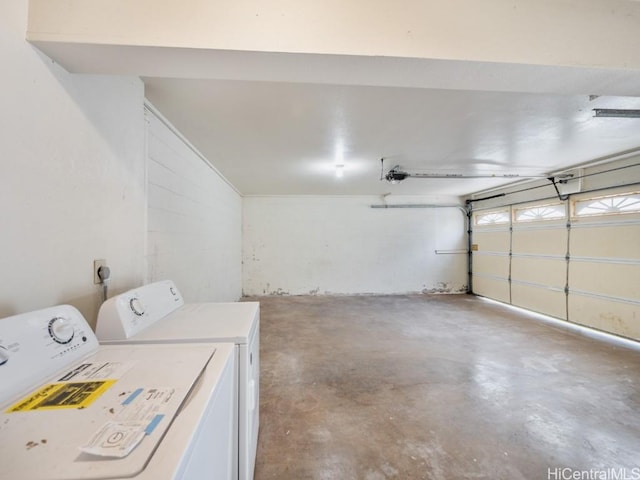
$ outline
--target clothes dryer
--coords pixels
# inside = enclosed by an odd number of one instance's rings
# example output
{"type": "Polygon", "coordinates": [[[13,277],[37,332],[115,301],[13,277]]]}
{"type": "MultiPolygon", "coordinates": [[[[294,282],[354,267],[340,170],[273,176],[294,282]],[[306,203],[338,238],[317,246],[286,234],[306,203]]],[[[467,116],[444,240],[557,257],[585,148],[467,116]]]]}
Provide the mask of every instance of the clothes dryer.
{"type": "Polygon", "coordinates": [[[258,302],[195,303],[186,304],[176,285],[170,279],[146,285],[115,296],[103,303],[98,314],[96,333],[102,344],[154,343],[233,342],[238,366],[236,387],[238,424],[236,429],[237,449],[237,479],[242,480],[253,480],[259,427],[259,376],[260,362],[259,353],[260,311],[258,302]]]}
{"type": "Polygon", "coordinates": [[[0,480],[93,480],[116,479],[150,480],[230,480],[234,472],[233,458],[234,390],[235,362],[234,345],[220,343],[145,345],[134,344],[101,346],[80,312],[72,306],[64,305],[0,319],[0,480]]]}

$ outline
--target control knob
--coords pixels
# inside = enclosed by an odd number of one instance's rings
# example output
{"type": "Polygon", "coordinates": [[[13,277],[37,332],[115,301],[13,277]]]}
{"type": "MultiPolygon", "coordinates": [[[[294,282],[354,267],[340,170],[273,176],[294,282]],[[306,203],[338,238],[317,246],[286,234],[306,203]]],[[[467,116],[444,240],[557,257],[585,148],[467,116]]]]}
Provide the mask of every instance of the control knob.
{"type": "Polygon", "coordinates": [[[142,316],[145,312],[145,308],[142,302],[136,297],[132,298],[131,298],[129,303],[131,311],[137,316],[142,316]]]}
{"type": "Polygon", "coordinates": [[[49,321],[48,330],[51,337],[55,342],[62,344],[66,344],[70,342],[73,338],[75,333],[74,328],[70,321],[63,317],[55,317],[49,321]]]}
{"type": "Polygon", "coordinates": [[[3,346],[0,345],[0,366],[6,364],[9,359],[9,353],[7,349],[3,346]]]}

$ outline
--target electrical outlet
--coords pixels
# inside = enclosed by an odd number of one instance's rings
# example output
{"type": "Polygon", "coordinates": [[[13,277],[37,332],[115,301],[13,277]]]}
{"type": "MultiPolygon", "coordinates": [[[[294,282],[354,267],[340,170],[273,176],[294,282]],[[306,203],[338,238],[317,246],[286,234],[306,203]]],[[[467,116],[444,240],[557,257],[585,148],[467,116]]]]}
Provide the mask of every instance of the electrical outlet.
{"type": "Polygon", "coordinates": [[[104,259],[98,259],[93,261],[93,271],[94,273],[93,278],[94,284],[100,284],[101,280],[98,275],[98,269],[101,267],[106,266],[106,260],[104,259]]]}

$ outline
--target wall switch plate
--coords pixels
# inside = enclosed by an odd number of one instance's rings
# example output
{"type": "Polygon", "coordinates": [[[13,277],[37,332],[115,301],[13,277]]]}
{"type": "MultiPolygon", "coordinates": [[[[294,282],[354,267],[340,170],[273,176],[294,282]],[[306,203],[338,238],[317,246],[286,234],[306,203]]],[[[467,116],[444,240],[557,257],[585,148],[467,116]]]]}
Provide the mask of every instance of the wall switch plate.
{"type": "Polygon", "coordinates": [[[101,280],[98,275],[98,269],[101,267],[106,266],[106,260],[104,259],[96,259],[98,260],[94,260],[93,265],[93,280],[94,284],[100,284],[101,280]]]}

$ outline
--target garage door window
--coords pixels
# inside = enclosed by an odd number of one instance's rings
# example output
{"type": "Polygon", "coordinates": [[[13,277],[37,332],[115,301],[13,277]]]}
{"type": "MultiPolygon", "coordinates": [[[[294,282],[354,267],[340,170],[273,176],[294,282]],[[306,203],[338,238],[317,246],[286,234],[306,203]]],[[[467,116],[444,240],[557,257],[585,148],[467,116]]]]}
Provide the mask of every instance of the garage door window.
{"type": "Polygon", "coordinates": [[[565,218],[566,214],[566,209],[565,204],[551,204],[530,206],[516,209],[515,212],[515,222],[525,222],[549,220],[555,220],[565,218]]]}
{"type": "Polygon", "coordinates": [[[640,212],[640,192],[615,195],[579,200],[574,203],[574,215],[578,217],[584,216],[605,215],[628,213],[636,213],[640,212]]]}
{"type": "Polygon", "coordinates": [[[509,210],[502,210],[500,211],[495,211],[476,213],[475,216],[475,225],[493,225],[506,224],[510,222],[509,210]]]}

